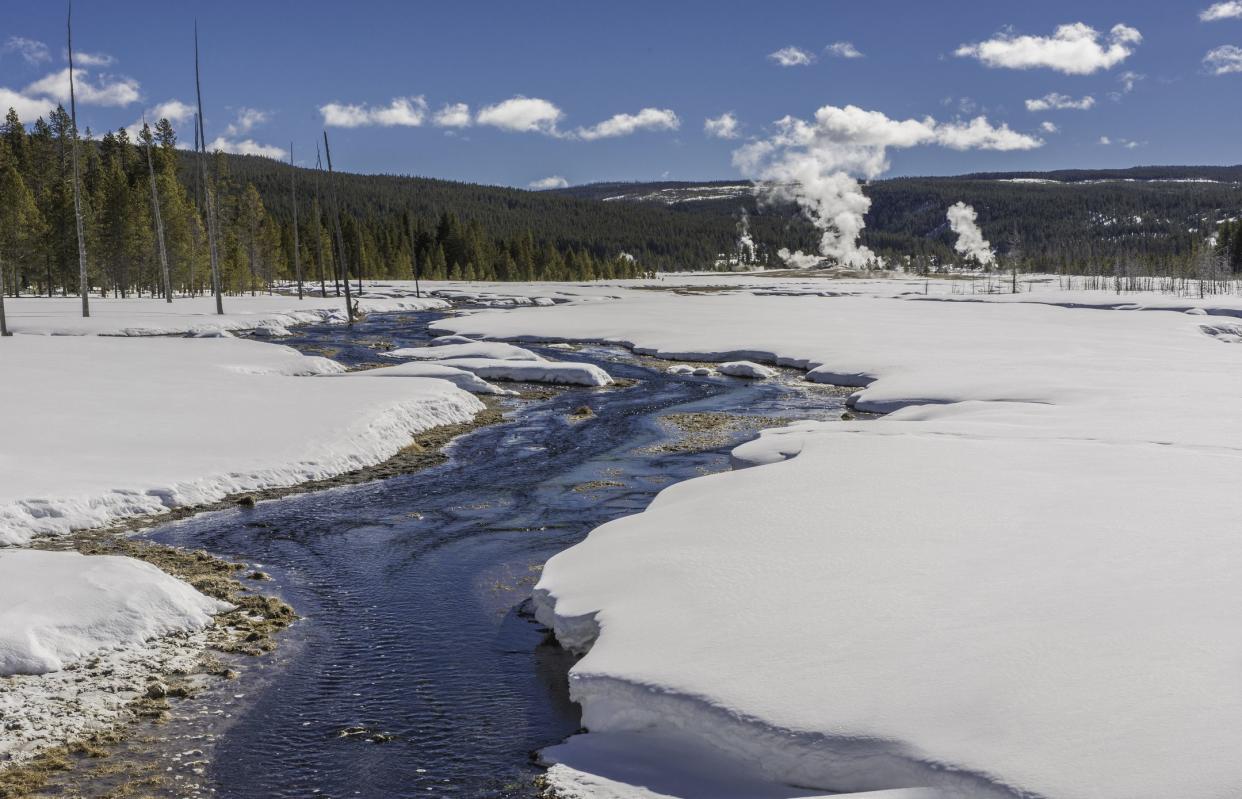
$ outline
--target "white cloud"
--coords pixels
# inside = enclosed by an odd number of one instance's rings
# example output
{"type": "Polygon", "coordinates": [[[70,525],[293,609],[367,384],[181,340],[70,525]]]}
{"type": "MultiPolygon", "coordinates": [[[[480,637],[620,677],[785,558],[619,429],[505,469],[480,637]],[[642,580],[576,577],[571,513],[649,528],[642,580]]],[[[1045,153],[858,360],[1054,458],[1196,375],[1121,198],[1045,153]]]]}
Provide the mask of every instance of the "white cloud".
{"type": "Polygon", "coordinates": [[[1051,134],[1059,133],[1059,128],[1051,121],[1045,121],[1041,123],[1040,128],[1045,132],[1051,134]]]}
{"type": "Polygon", "coordinates": [[[528,184],[529,188],[535,190],[543,190],[563,188],[567,187],[570,183],[563,177],[555,175],[533,181],[528,184]]]}
{"type": "Polygon", "coordinates": [[[420,96],[394,98],[387,106],[370,106],[359,104],[328,103],[319,108],[325,125],[333,127],[354,128],[368,126],[377,126],[390,127],[394,126],[417,127],[422,125],[427,113],[427,104],[424,97],[420,96]]]}
{"type": "Polygon", "coordinates": [[[1101,136],[1098,141],[1099,144],[1107,146],[1112,144],[1112,140],[1107,136],[1101,136]]]}
{"type": "Polygon", "coordinates": [[[1127,71],[1122,73],[1117,77],[1122,86],[1123,93],[1129,93],[1135,88],[1136,84],[1144,79],[1145,75],[1131,71],[1127,71]]]}
{"type": "Polygon", "coordinates": [[[1133,149],[1141,145],[1139,142],[1130,140],[1125,141],[1123,146],[1128,149],[1133,149]]]}
{"type": "Polygon", "coordinates": [[[0,54],[7,53],[18,53],[29,65],[36,65],[51,60],[49,49],[45,43],[24,37],[13,35],[8,38],[0,49],[0,54]]]}
{"type": "Polygon", "coordinates": [[[813,55],[795,46],[787,46],[769,54],[768,58],[774,61],[781,66],[785,67],[800,66],[804,66],[812,64],[815,60],[813,55]]]}
{"type": "Polygon", "coordinates": [[[856,48],[850,41],[840,41],[829,45],[825,51],[834,56],[851,59],[863,57],[863,53],[856,48]]]}
{"type": "MultiPolygon", "coordinates": [[[[115,58],[109,54],[99,53],[75,52],[74,57],[75,73],[78,66],[85,67],[110,66],[115,62],[115,58]]],[[[67,52],[65,56],[67,58],[67,52]]]]}
{"type": "Polygon", "coordinates": [[[257,126],[266,123],[270,117],[269,112],[258,109],[243,107],[238,110],[236,121],[228,125],[226,129],[226,135],[231,137],[240,135],[248,132],[257,126]]]}
{"type": "MultiPolygon", "coordinates": [[[[761,189],[768,198],[796,202],[806,216],[820,231],[819,255],[849,266],[860,266],[877,259],[874,252],[857,244],[870,203],[857,179],[878,177],[889,168],[886,150],[935,144],[953,149],[1024,150],[1043,146],[1041,139],[1011,130],[1007,125],[994,126],[983,116],[967,121],[941,123],[932,118],[894,120],[881,113],[852,106],[819,108],[812,122],[788,116],[775,122],[776,133],[768,139],[748,142],[733,153],[734,164],[747,176],[762,182],[761,189]]],[[[786,254],[788,262],[806,267],[819,259],[799,252],[786,254]]]]}
{"type": "Polygon", "coordinates": [[[1052,92],[1039,99],[1026,99],[1025,104],[1027,111],[1037,112],[1051,110],[1063,110],[1068,109],[1087,110],[1093,107],[1096,103],[1094,96],[1088,95],[1076,100],[1068,95],[1052,92]]]}
{"type": "Polygon", "coordinates": [[[1224,45],[1211,50],[1203,57],[1204,66],[1215,75],[1221,75],[1242,72],[1242,48],[1232,45],[1224,45]]]}
{"type": "Polygon", "coordinates": [[[740,134],[739,130],[740,126],[734,112],[726,112],[715,118],[706,118],[704,125],[704,131],[707,136],[724,139],[736,139],[740,134]]]}
{"type": "Polygon", "coordinates": [[[1114,25],[1105,38],[1092,27],[1080,22],[1058,26],[1051,37],[1024,35],[1016,36],[1008,32],[1002,32],[992,39],[973,44],[963,44],[954,53],[960,57],[974,57],[987,66],[1014,69],[1047,68],[1067,74],[1084,75],[1113,67],[1128,58],[1143,39],[1139,31],[1124,24],[1114,25]]]}
{"type": "MultiPolygon", "coordinates": [[[[144,115],[146,122],[154,128],[155,124],[161,119],[167,119],[176,129],[177,125],[188,122],[192,119],[196,112],[195,107],[176,99],[171,99],[146,110],[144,115]]],[[[132,140],[140,134],[144,120],[140,118],[125,128],[132,140]]],[[[188,139],[192,142],[193,136],[192,132],[188,139]]],[[[180,142],[183,147],[188,146],[185,142],[180,142]]]]}
{"type": "Polygon", "coordinates": [[[230,140],[223,137],[218,137],[206,147],[208,152],[221,151],[226,153],[259,156],[279,160],[285,158],[285,150],[276,146],[260,144],[251,139],[247,139],[239,141],[230,140]]]}
{"type": "Polygon", "coordinates": [[[1227,0],[1224,2],[1218,2],[1199,12],[1199,19],[1202,21],[1216,21],[1226,19],[1242,17],[1242,0],[1227,0]]]}
{"type": "MultiPolygon", "coordinates": [[[[101,75],[92,83],[89,71],[74,69],[74,86],[77,102],[84,104],[104,106],[127,106],[141,99],[140,86],[137,81],[130,78],[101,75]]],[[[26,87],[22,93],[29,95],[44,95],[67,105],[70,99],[69,68],[49,74],[26,87]]]]}
{"type": "Polygon", "coordinates": [[[578,128],[574,135],[588,141],[603,138],[610,138],[628,135],[640,130],[677,130],[680,126],[680,120],[672,110],[649,107],[640,110],[637,114],[617,114],[589,128],[578,128]]]}
{"type": "Polygon", "coordinates": [[[434,114],[432,120],[433,124],[439,127],[446,127],[453,128],[468,127],[471,123],[471,116],[469,106],[465,103],[460,103],[447,104],[434,114]]]}
{"type": "Polygon", "coordinates": [[[0,115],[7,113],[9,108],[13,108],[24,123],[32,122],[39,117],[46,117],[55,109],[56,103],[51,99],[44,97],[32,97],[0,86],[0,115]]]}
{"type": "Polygon", "coordinates": [[[512,132],[536,132],[559,136],[557,125],[564,115],[556,105],[544,99],[518,96],[483,108],[476,114],[476,123],[495,127],[512,132]]]}

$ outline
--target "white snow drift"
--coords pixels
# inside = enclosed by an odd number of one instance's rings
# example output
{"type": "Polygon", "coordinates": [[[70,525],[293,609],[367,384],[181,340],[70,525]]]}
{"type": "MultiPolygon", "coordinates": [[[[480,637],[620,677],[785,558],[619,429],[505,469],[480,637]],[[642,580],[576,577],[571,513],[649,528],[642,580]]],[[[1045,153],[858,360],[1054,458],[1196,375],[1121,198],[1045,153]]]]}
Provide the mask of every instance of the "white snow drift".
{"type": "Polygon", "coordinates": [[[925,787],[942,796],[1042,796],[1074,799],[1232,796],[1242,784],[1242,631],[1242,539],[1233,532],[1242,509],[1234,478],[1242,464],[1242,353],[1201,330],[1203,315],[1065,308],[1018,299],[1000,303],[857,297],[683,296],[652,294],[609,303],[469,316],[438,322],[443,331],[501,338],[539,337],[628,343],[643,353],[694,361],[746,359],[806,368],[811,379],[857,386],[857,408],[896,412],[878,421],[813,423],[770,433],[735,453],[739,465],[764,465],[673,485],[642,514],[614,521],[547,563],[537,590],[538,614],[567,646],[588,652],[572,671],[571,687],[592,733],[665,737],[712,749],[768,780],[831,792],[925,787]]]}
{"type": "Polygon", "coordinates": [[[502,342],[477,341],[460,336],[452,337],[446,336],[439,339],[455,339],[451,341],[432,341],[433,346],[395,349],[384,353],[385,357],[423,361],[472,373],[482,378],[526,382],[539,382],[570,385],[603,386],[612,384],[613,380],[604,369],[592,364],[580,362],[550,361],[527,349],[502,342]]]}
{"type": "Polygon", "coordinates": [[[201,629],[210,623],[212,615],[232,608],[228,604],[204,596],[189,585],[144,562],[120,556],[84,556],[75,552],[52,552],[9,549],[0,551],[0,677],[18,674],[39,674],[59,670],[66,664],[101,649],[140,645],[149,639],[179,631],[201,629]]]}
{"type": "Polygon", "coordinates": [[[441,379],[361,380],[295,376],[340,373],[343,368],[328,359],[304,356],[289,347],[233,338],[182,339],[164,338],[50,337],[19,335],[4,340],[0,351],[8,384],[0,399],[0,415],[22,423],[9,426],[0,453],[0,544],[19,544],[34,536],[105,524],[126,516],[160,513],[174,506],[212,501],[235,492],[290,485],[378,463],[396,453],[412,435],[437,425],[466,422],[484,406],[475,398],[441,379]]]}

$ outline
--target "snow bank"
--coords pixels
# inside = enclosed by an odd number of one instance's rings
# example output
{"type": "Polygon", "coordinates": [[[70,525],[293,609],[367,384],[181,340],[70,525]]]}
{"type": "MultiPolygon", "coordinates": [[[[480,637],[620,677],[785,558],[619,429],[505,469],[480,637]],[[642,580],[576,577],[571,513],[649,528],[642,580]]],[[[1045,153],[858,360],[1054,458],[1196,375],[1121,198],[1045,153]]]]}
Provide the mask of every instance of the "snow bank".
{"type": "Polygon", "coordinates": [[[56,552],[0,549],[0,676],[48,673],[101,649],[140,645],[150,639],[174,632],[200,629],[210,624],[212,615],[232,608],[226,603],[206,597],[187,584],[144,562],[120,556],[84,556],[75,552],[56,552]]]}
{"type": "Polygon", "coordinates": [[[748,361],[733,361],[720,364],[717,369],[720,373],[731,376],[753,379],[768,379],[776,376],[777,372],[770,368],[748,361]]]}
{"type": "Polygon", "coordinates": [[[511,395],[516,393],[491,384],[471,372],[441,364],[421,362],[412,362],[393,366],[371,369],[348,373],[348,377],[414,377],[443,379],[466,391],[477,394],[502,395],[511,395]]]}
{"type": "Polygon", "coordinates": [[[871,422],[826,422],[770,432],[734,452],[738,465],[765,465],[690,481],[664,490],[646,512],[612,522],[548,562],[536,591],[537,613],[565,645],[587,653],[570,675],[589,733],[663,736],[713,750],[768,780],[833,792],[927,787],[944,796],[1044,796],[1074,799],[1232,796],[1242,783],[1242,674],[1241,538],[1233,532],[1242,509],[1234,477],[1242,463],[1242,376],[1237,351],[1201,330],[1204,315],[1077,308],[1030,302],[938,302],[882,297],[671,296],[655,292],[612,302],[472,315],[438,322],[443,331],[519,340],[529,338],[616,342],[668,359],[725,361],[743,359],[809,369],[808,378],[859,386],[852,404],[892,415],[871,422]]]}
{"type": "Polygon", "coordinates": [[[396,453],[415,434],[436,425],[467,422],[484,406],[475,398],[441,379],[357,380],[291,376],[341,372],[341,367],[328,359],[303,356],[291,348],[236,338],[181,339],[177,338],[42,337],[18,335],[0,342],[6,390],[0,394],[0,417],[21,422],[8,427],[0,453],[0,545],[20,544],[35,536],[101,525],[129,516],[160,513],[175,506],[213,501],[236,492],[297,484],[378,463],[396,453]]]}
{"type": "MultiPolygon", "coordinates": [[[[225,316],[215,314],[214,299],[210,297],[178,298],[171,304],[150,299],[91,299],[91,318],[80,317],[80,300],[76,298],[11,298],[6,300],[9,328],[17,334],[143,336],[220,334],[227,331],[254,330],[262,335],[277,337],[289,335],[289,328],[299,324],[326,322],[345,323],[344,299],[309,297],[303,300],[280,295],[254,297],[228,297],[224,298],[225,316]]],[[[436,298],[397,297],[356,300],[362,313],[432,310],[451,307],[445,300],[436,298]]]]}
{"type": "Polygon", "coordinates": [[[484,358],[455,358],[444,363],[454,368],[469,371],[482,378],[524,382],[537,382],[568,385],[597,386],[611,385],[614,381],[605,370],[593,364],[582,362],[507,360],[484,358]]]}
{"type": "Polygon", "coordinates": [[[466,358],[480,358],[494,360],[506,360],[537,361],[542,360],[540,356],[533,352],[524,348],[501,342],[475,341],[468,343],[447,343],[436,346],[399,348],[381,353],[386,357],[396,359],[443,360],[466,358]]]}

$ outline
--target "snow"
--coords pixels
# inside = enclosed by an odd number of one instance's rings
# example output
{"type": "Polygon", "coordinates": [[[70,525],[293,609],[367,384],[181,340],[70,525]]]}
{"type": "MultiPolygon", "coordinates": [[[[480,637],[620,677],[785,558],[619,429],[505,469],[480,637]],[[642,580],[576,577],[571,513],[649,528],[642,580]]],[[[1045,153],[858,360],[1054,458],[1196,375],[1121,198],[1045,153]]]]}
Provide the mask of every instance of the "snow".
{"type": "Polygon", "coordinates": [[[348,377],[411,377],[434,378],[446,380],[461,389],[475,394],[510,395],[516,393],[491,384],[471,372],[438,363],[411,362],[393,366],[364,370],[349,373],[348,377]]]}
{"type": "Polygon", "coordinates": [[[738,377],[753,379],[768,379],[776,376],[777,372],[771,368],[749,361],[733,361],[720,364],[716,369],[722,374],[738,377]]]}
{"type": "Polygon", "coordinates": [[[0,550],[0,676],[53,672],[98,650],[141,645],[147,640],[174,632],[201,629],[210,623],[213,614],[231,609],[229,604],[204,596],[187,584],[144,562],[120,556],[84,556],[75,552],[0,550]]]}
{"type": "Polygon", "coordinates": [[[542,360],[540,356],[529,350],[501,342],[472,341],[468,343],[449,343],[428,347],[411,347],[395,349],[382,353],[386,357],[397,359],[443,360],[469,358],[480,358],[494,360],[511,360],[534,361],[542,360]]]}
{"type": "Polygon", "coordinates": [[[484,358],[455,358],[444,363],[458,369],[469,371],[482,378],[524,382],[537,382],[566,385],[599,386],[611,385],[614,381],[606,371],[593,364],[582,362],[511,360],[484,358]]]}
{"type": "MultiPolygon", "coordinates": [[[[288,335],[288,328],[300,324],[320,322],[345,323],[344,299],[309,297],[303,300],[280,295],[253,297],[224,297],[225,316],[216,316],[212,297],[178,298],[171,304],[147,298],[115,299],[91,298],[91,317],[81,318],[79,298],[6,298],[6,310],[10,330],[19,334],[149,336],[193,334],[217,334],[222,331],[255,330],[261,334],[276,337],[288,335]]],[[[405,296],[357,300],[360,311],[367,313],[448,309],[449,303],[439,298],[405,296]]]]}
{"type": "Polygon", "coordinates": [[[304,356],[289,347],[235,338],[118,338],[94,336],[56,337],[17,335],[0,342],[0,358],[8,389],[0,395],[0,416],[20,423],[8,425],[0,453],[0,545],[21,544],[36,536],[107,524],[125,517],[161,513],[172,507],[214,501],[233,493],[294,484],[327,477],[380,462],[395,454],[413,435],[438,425],[467,422],[484,406],[474,397],[441,379],[363,380],[320,377],[344,371],[326,358],[304,356]]]}
{"type": "MultiPolygon", "coordinates": [[[[893,413],[881,420],[806,423],[765,435],[734,453],[739,470],[666,488],[646,512],[612,522],[548,562],[536,590],[537,615],[566,646],[586,653],[570,675],[589,733],[706,747],[758,779],[827,792],[928,788],[938,796],[1043,796],[1073,799],[1232,796],[1242,781],[1242,675],[1242,590],[1235,576],[1242,559],[1236,474],[1242,463],[1242,377],[1238,352],[1186,307],[1233,316],[1237,298],[1105,297],[1105,292],[1046,292],[960,303],[901,297],[901,286],[858,284],[856,297],[757,296],[739,291],[698,297],[621,290],[620,299],[467,315],[437,322],[438,330],[497,339],[615,342],[667,360],[761,362],[806,369],[808,379],[856,386],[855,408],[893,413]]],[[[629,777],[588,760],[573,769],[631,788],[629,777]]]]}

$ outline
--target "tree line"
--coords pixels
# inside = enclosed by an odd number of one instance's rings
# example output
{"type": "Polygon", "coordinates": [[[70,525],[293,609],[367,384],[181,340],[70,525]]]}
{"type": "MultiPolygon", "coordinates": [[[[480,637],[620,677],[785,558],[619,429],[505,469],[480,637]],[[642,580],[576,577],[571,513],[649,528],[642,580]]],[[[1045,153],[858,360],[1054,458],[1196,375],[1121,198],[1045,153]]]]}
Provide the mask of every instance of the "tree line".
{"type": "MultiPolygon", "coordinates": [[[[411,278],[469,280],[585,280],[638,276],[643,265],[619,243],[592,247],[584,239],[551,235],[545,227],[486,224],[496,218],[490,213],[472,213],[481,204],[416,196],[415,186],[376,193],[368,176],[338,175],[340,242],[334,242],[326,174],[322,170],[297,168],[268,159],[213,153],[207,170],[198,168],[194,152],[180,148],[176,129],[164,118],[133,135],[121,128],[96,138],[88,128],[80,137],[80,191],[89,282],[94,292],[124,297],[164,295],[160,235],[174,294],[196,295],[211,292],[210,256],[207,241],[207,183],[215,206],[218,264],[222,293],[234,294],[266,292],[295,277],[299,261],[309,291],[338,292],[342,259],[353,279],[411,278]],[[295,228],[295,196],[289,186],[295,172],[300,191],[295,228]]],[[[0,265],[7,294],[71,294],[77,292],[78,258],[72,179],[73,125],[69,114],[61,107],[27,126],[11,108],[0,127],[0,265]]]]}

